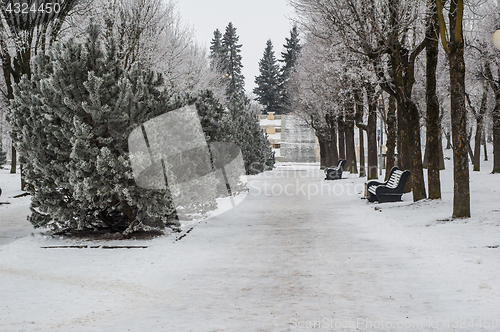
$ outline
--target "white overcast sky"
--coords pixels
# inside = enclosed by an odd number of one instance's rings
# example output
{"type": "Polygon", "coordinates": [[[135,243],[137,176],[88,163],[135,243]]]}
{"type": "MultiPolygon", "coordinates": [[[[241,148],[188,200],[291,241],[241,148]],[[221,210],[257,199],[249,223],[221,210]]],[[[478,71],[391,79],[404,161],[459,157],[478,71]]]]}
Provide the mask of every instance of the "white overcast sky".
{"type": "Polygon", "coordinates": [[[245,78],[245,89],[250,94],[255,86],[254,79],[259,74],[258,62],[261,58],[268,39],[272,40],[276,57],[280,59],[284,44],[292,25],[289,18],[293,17],[293,8],[287,4],[287,0],[242,0],[238,1],[230,0],[177,0],[177,7],[184,22],[193,27],[198,41],[201,45],[208,48],[213,37],[214,30],[218,28],[223,34],[228,23],[232,22],[236,29],[242,49],[243,74],[245,78]]]}

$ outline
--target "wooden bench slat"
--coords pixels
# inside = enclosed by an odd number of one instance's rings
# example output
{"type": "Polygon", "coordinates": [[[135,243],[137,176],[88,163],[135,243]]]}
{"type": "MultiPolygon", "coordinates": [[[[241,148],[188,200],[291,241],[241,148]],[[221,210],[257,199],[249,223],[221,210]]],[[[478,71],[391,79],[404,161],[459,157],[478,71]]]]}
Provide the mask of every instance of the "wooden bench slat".
{"type": "Polygon", "coordinates": [[[391,189],[396,189],[399,184],[399,182],[403,173],[402,171],[396,170],[397,171],[393,172],[390,178],[387,182],[386,188],[387,187],[391,189]]]}

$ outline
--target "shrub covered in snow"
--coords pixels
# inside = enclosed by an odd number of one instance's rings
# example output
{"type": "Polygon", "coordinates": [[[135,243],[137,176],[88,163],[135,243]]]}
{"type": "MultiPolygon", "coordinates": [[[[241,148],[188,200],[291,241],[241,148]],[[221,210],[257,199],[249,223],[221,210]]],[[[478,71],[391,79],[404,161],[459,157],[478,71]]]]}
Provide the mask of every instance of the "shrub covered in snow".
{"type": "Polygon", "coordinates": [[[98,26],[90,24],[86,42],[82,44],[71,41],[56,45],[45,55],[35,57],[31,80],[25,76],[16,88],[11,117],[12,135],[24,166],[24,177],[32,197],[32,214],[29,219],[35,227],[49,226],[55,229],[81,229],[104,227],[127,234],[134,231],[178,225],[169,190],[149,190],[140,188],[135,184],[128,154],[127,138],[133,130],[147,121],[166,112],[191,104],[196,105],[207,139],[214,141],[229,141],[233,139],[232,129],[224,109],[209,90],[195,95],[172,95],[163,88],[162,77],[136,64],[128,71],[124,71],[111,34],[102,34],[98,26]]]}

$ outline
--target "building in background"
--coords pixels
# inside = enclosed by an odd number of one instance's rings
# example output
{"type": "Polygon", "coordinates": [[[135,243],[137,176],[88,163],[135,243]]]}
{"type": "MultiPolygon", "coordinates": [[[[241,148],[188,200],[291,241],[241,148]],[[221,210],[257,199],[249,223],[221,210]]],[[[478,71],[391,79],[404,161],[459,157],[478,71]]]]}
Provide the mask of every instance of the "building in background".
{"type": "MultiPolygon", "coordinates": [[[[268,139],[274,153],[277,162],[285,162],[312,163],[320,161],[320,152],[319,143],[312,129],[303,121],[298,117],[292,114],[286,115],[275,115],[273,111],[260,116],[260,124],[262,131],[268,134],[268,139]]],[[[378,145],[379,163],[381,162],[383,167],[385,167],[385,153],[386,149],[385,145],[380,146],[380,141],[385,142],[386,133],[382,132],[379,124],[377,134],[378,145]]],[[[355,126],[355,148],[357,161],[359,162],[360,153],[359,130],[355,126]]],[[[368,148],[366,132],[364,136],[365,160],[367,160],[368,148]]]]}
{"type": "Polygon", "coordinates": [[[281,152],[282,142],[284,135],[282,137],[282,120],[287,116],[283,115],[277,115],[273,112],[269,112],[269,114],[260,115],[260,126],[263,132],[268,134],[268,140],[272,149],[275,154],[275,161],[280,162],[285,161],[284,156],[281,152]]]}
{"type": "Polygon", "coordinates": [[[268,114],[260,116],[260,124],[262,131],[268,134],[268,138],[277,162],[287,162],[310,163],[319,162],[319,145],[312,129],[303,121],[299,118],[293,115],[275,115],[274,112],[269,112],[268,114]]]}

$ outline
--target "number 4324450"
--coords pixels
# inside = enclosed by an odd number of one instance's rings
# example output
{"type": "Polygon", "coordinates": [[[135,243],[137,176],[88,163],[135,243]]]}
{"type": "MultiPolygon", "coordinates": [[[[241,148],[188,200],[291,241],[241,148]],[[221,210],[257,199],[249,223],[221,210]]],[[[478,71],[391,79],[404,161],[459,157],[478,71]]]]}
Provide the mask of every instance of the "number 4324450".
{"type": "Polygon", "coordinates": [[[60,4],[56,2],[54,3],[43,3],[43,2],[39,4],[35,3],[31,4],[31,5],[25,2],[23,3],[18,2],[14,4],[10,2],[6,4],[4,9],[6,12],[18,14],[28,14],[32,13],[33,14],[39,12],[44,12],[48,14],[54,13],[57,14],[60,12],[61,8],[60,4]]]}

